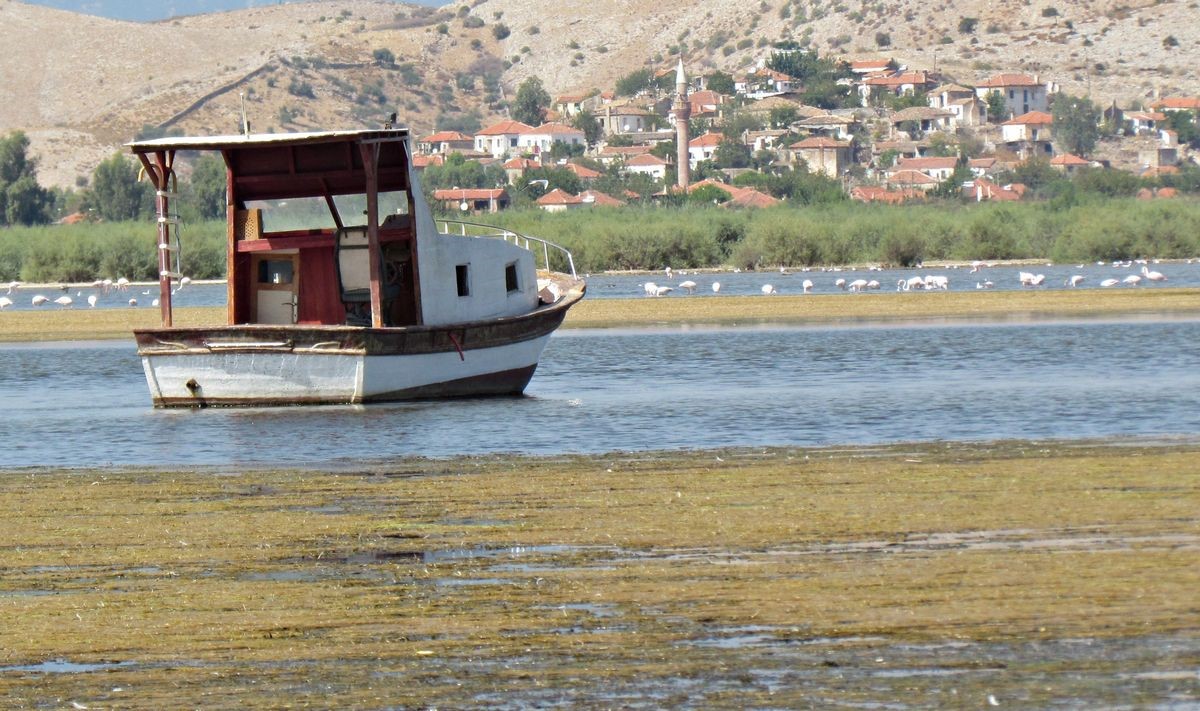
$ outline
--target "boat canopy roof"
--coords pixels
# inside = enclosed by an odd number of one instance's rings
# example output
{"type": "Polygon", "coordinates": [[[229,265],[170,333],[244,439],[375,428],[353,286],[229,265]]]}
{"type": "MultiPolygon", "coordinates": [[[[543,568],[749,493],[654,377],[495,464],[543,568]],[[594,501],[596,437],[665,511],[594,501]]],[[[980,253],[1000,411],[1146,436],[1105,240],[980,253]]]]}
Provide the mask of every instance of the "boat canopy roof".
{"type": "Polygon", "coordinates": [[[182,151],[220,151],[230,171],[235,195],[239,201],[365,193],[367,177],[364,167],[363,150],[372,150],[378,192],[405,190],[409,188],[407,140],[410,134],[407,129],[379,130],[314,132],[304,133],[235,135],[204,137],[171,137],[132,142],[126,145],[135,155],[144,156],[182,151]]]}

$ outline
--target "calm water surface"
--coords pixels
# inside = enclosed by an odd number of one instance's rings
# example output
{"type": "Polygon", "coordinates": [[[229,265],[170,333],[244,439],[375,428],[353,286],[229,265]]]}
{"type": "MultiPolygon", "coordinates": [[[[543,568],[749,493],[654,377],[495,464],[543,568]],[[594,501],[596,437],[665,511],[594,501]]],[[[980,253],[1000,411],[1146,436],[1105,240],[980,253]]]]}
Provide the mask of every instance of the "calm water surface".
{"type": "Polygon", "coordinates": [[[152,409],[132,342],[0,345],[1,466],[194,465],[348,463],[415,455],[432,457],[506,452],[550,454],[739,446],[857,444],[905,441],[1200,435],[1200,320],[1131,320],[987,325],[596,331],[560,331],[550,342],[525,397],[310,408],[159,410],[152,409]]]}

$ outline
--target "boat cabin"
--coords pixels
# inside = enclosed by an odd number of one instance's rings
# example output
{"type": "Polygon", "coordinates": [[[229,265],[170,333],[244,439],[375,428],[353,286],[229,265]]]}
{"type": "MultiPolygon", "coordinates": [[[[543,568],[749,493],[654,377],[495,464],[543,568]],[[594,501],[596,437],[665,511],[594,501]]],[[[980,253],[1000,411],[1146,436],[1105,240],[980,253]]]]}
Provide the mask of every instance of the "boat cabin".
{"type": "Polygon", "coordinates": [[[537,271],[533,252],[507,240],[441,233],[436,228],[412,166],[407,129],[159,139],[129,144],[156,188],[162,326],[171,327],[170,281],[180,278],[178,224],[171,201],[176,200],[174,166],[178,151],[219,151],[227,167],[227,231],[228,325],[410,327],[459,323],[526,313],[538,307],[537,271]]]}

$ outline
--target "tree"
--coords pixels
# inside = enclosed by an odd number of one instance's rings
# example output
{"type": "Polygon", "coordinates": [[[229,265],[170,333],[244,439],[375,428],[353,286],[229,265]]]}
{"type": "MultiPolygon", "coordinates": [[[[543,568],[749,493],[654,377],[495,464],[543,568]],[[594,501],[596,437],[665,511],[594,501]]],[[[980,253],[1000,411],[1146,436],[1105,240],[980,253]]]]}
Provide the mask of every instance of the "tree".
{"type": "Polygon", "coordinates": [[[719,168],[724,169],[749,167],[753,155],[749,147],[738,140],[726,138],[718,144],[713,153],[713,163],[719,168]]]}
{"type": "Polygon", "coordinates": [[[374,50],[372,56],[378,65],[390,67],[395,65],[395,56],[393,52],[386,48],[379,48],[374,50]]]}
{"type": "Polygon", "coordinates": [[[594,146],[602,137],[603,129],[596,117],[590,110],[584,109],[579,112],[572,120],[573,127],[584,132],[586,141],[589,146],[594,146]]]}
{"type": "Polygon", "coordinates": [[[989,120],[993,122],[1001,122],[1007,119],[1008,110],[1007,103],[1002,92],[998,91],[992,91],[987,94],[986,98],[987,112],[989,120]]]}
{"type": "Polygon", "coordinates": [[[788,128],[800,118],[797,108],[789,106],[777,106],[769,110],[768,115],[768,124],[773,128],[779,128],[784,129],[788,128]]]}
{"type": "Polygon", "coordinates": [[[541,80],[536,77],[528,77],[519,87],[511,111],[512,118],[523,123],[533,126],[537,126],[543,123],[545,113],[552,99],[543,87],[541,80]]]}
{"type": "Polygon", "coordinates": [[[15,131],[0,140],[0,224],[38,224],[50,221],[47,209],[51,202],[51,195],[36,182],[36,162],[28,157],[29,140],[23,131],[15,131]]]}
{"type": "Polygon", "coordinates": [[[851,73],[848,65],[844,62],[820,58],[815,50],[812,51],[796,48],[793,43],[780,43],[766,62],[766,66],[775,71],[781,72],[799,80],[804,86],[803,98],[806,103],[823,108],[838,108],[846,106],[849,88],[838,83],[839,79],[848,78],[851,73]]]}
{"type": "Polygon", "coordinates": [[[958,26],[959,32],[963,34],[973,34],[977,27],[979,20],[975,17],[961,17],[958,26]]]}
{"type": "Polygon", "coordinates": [[[650,86],[653,76],[649,69],[643,68],[634,71],[618,79],[615,84],[615,93],[621,96],[633,96],[650,86]]]}
{"type": "Polygon", "coordinates": [[[224,217],[226,210],[226,197],[227,175],[226,166],[223,159],[213,154],[205,154],[196,162],[186,194],[189,201],[202,219],[214,219],[224,217]]]}
{"type": "Polygon", "coordinates": [[[715,71],[707,77],[706,81],[708,89],[726,95],[733,95],[735,92],[734,78],[729,74],[721,71],[715,71]]]}
{"type": "Polygon", "coordinates": [[[1176,132],[1179,143],[1188,145],[1192,148],[1200,148],[1200,128],[1197,124],[1193,113],[1189,111],[1170,111],[1165,113],[1169,129],[1176,132]]]}
{"type": "Polygon", "coordinates": [[[1056,141],[1070,153],[1082,156],[1090,154],[1094,149],[1099,137],[1098,125],[1101,115],[1100,111],[1088,98],[1059,94],[1055,99],[1052,109],[1054,137],[1056,141]]]}
{"type": "Polygon", "coordinates": [[[726,202],[732,197],[729,192],[715,185],[710,184],[706,184],[693,189],[688,196],[688,201],[692,203],[706,203],[718,204],[726,202]]]}
{"type": "Polygon", "coordinates": [[[148,214],[151,210],[152,189],[148,183],[138,182],[138,171],[132,161],[118,153],[101,163],[93,173],[92,184],[87,203],[101,219],[112,221],[136,219],[144,213],[148,214]]]}

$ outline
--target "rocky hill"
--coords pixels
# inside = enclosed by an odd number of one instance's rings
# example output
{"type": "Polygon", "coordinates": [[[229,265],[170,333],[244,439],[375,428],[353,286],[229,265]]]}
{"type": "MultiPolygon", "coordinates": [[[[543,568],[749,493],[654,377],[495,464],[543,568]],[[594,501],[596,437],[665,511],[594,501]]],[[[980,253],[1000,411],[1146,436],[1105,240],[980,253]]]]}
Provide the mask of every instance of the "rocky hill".
{"type": "Polygon", "coordinates": [[[552,94],[611,87],[617,78],[639,68],[668,66],[681,51],[692,73],[749,69],[769,54],[771,42],[791,38],[846,59],[888,56],[915,68],[938,69],[967,84],[999,71],[1024,71],[1061,84],[1064,91],[1128,105],[1156,94],[1200,94],[1200,75],[1192,65],[1200,40],[1200,11],[1192,0],[997,0],[895,0],[766,0],[734,3],[723,0],[594,1],[562,0],[550,6],[519,0],[481,0],[440,9],[376,0],[342,0],[281,5],[150,23],[128,23],[59,11],[11,0],[0,0],[0,86],[0,131],[23,129],[31,138],[42,184],[71,186],[132,137],[166,132],[227,133],[236,130],[243,96],[253,130],[339,129],[379,125],[392,110],[418,133],[474,115],[485,123],[502,114],[504,102],[524,78],[537,75],[552,94]]]}

